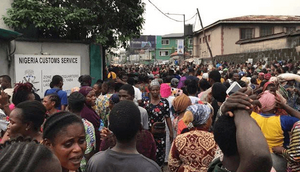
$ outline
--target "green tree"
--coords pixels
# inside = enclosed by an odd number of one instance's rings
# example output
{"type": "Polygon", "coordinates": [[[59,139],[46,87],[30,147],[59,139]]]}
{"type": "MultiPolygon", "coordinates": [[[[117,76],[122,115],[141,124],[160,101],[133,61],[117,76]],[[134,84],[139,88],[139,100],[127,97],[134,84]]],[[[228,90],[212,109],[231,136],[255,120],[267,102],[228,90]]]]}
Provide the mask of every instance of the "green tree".
{"type": "Polygon", "coordinates": [[[145,8],[145,4],[140,0],[14,0],[12,7],[7,12],[7,16],[3,16],[4,23],[17,30],[33,27],[37,32],[37,38],[48,38],[78,40],[86,40],[102,44],[105,48],[116,47],[119,41],[125,47],[127,40],[140,36],[144,20],[143,15],[145,8]]]}

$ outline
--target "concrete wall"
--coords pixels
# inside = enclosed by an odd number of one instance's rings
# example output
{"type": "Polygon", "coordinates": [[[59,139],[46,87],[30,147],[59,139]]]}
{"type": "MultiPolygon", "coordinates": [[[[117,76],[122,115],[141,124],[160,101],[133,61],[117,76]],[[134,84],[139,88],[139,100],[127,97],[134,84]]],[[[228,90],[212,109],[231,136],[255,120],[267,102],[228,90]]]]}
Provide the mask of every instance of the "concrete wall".
{"type": "Polygon", "coordinates": [[[9,62],[8,54],[9,42],[4,41],[0,40],[0,75],[8,75],[12,76],[14,71],[13,65],[13,61],[9,62]]]}
{"type": "Polygon", "coordinates": [[[4,24],[3,17],[1,16],[5,15],[6,16],[7,9],[11,8],[11,3],[14,1],[12,0],[0,0],[0,28],[6,29],[10,29],[9,27],[4,24]]]}
{"type": "MultiPolygon", "coordinates": [[[[50,55],[79,55],[81,58],[81,74],[90,74],[90,65],[89,50],[89,46],[88,44],[76,43],[66,43],[44,42],[32,42],[20,41],[16,41],[16,49],[15,54],[23,54],[40,55],[42,51],[43,53],[47,53],[50,55]]],[[[14,58],[12,61],[12,66],[11,73],[9,74],[12,78],[13,82],[15,82],[14,63],[14,58]]],[[[7,63],[2,63],[0,64],[1,68],[6,66],[9,64],[7,63]]],[[[1,59],[2,61],[2,56],[1,59]]]]}
{"type": "Polygon", "coordinates": [[[268,61],[277,60],[286,60],[291,59],[295,61],[296,60],[300,60],[300,52],[297,50],[300,50],[299,46],[294,48],[289,48],[273,50],[264,51],[256,52],[240,53],[225,55],[216,56],[214,59],[217,61],[223,61],[239,63],[243,63],[249,59],[247,58],[252,58],[254,63],[261,59],[266,58],[268,58],[268,61]]]}
{"type": "Polygon", "coordinates": [[[289,46],[287,44],[287,38],[285,37],[281,38],[271,40],[267,40],[260,42],[256,42],[239,45],[239,53],[253,52],[260,51],[272,50],[276,49],[289,48],[289,46]]]}

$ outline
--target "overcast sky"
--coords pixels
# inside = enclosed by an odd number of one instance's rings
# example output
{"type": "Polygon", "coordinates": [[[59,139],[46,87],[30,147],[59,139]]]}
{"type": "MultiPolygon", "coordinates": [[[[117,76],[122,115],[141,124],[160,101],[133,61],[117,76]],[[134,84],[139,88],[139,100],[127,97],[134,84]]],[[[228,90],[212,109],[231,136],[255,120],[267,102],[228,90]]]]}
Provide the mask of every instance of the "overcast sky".
{"type": "MultiPolygon", "coordinates": [[[[196,10],[198,7],[203,23],[203,25],[206,26],[216,21],[223,19],[234,17],[249,15],[296,15],[300,16],[300,0],[250,0],[246,1],[240,0],[149,0],[154,4],[162,11],[165,13],[170,13],[185,14],[187,20],[194,16],[197,12],[196,10]]],[[[146,11],[144,15],[145,21],[143,32],[143,35],[162,35],[172,33],[183,33],[183,23],[174,21],[166,17],[161,13],[147,0],[143,0],[146,5],[146,11]]],[[[186,22],[186,24],[195,24],[195,29],[198,30],[200,29],[199,18],[194,18],[191,20],[186,22]]],[[[183,15],[170,15],[171,18],[178,20],[183,21],[183,15]]]]}

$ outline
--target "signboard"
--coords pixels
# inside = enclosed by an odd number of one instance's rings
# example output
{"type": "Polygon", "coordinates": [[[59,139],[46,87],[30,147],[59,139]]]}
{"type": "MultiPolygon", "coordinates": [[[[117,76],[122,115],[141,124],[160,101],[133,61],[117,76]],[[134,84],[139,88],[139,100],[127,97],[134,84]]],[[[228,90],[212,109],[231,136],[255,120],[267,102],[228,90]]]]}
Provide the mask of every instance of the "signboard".
{"type": "Polygon", "coordinates": [[[81,73],[81,60],[80,56],[44,55],[27,55],[15,54],[15,73],[16,83],[21,82],[29,82],[33,84],[36,89],[38,94],[42,97],[44,97],[44,92],[48,89],[50,89],[50,83],[54,75],[58,75],[62,76],[64,81],[63,90],[70,94],[72,88],[80,85],[78,79],[81,73]]]}
{"type": "MultiPolygon", "coordinates": [[[[148,50],[154,50],[156,47],[156,36],[152,36],[142,35],[140,37],[136,39],[132,39],[130,42],[130,49],[134,50],[136,49],[141,50],[139,49],[148,50]]],[[[138,53],[134,51],[130,54],[136,53],[134,54],[138,54],[139,52],[138,53]]]]}
{"type": "Polygon", "coordinates": [[[177,53],[180,54],[184,54],[184,40],[182,39],[178,39],[177,42],[177,53]]]}

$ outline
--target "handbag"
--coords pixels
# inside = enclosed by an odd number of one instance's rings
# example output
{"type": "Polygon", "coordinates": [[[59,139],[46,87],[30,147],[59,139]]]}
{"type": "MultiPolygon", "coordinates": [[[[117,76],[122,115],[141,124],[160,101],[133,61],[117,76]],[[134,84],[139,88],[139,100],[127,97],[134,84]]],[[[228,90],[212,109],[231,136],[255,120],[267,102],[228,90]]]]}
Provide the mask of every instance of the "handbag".
{"type": "Polygon", "coordinates": [[[152,133],[154,137],[164,137],[166,134],[165,126],[165,122],[155,122],[151,127],[151,133],[152,133]]]}

